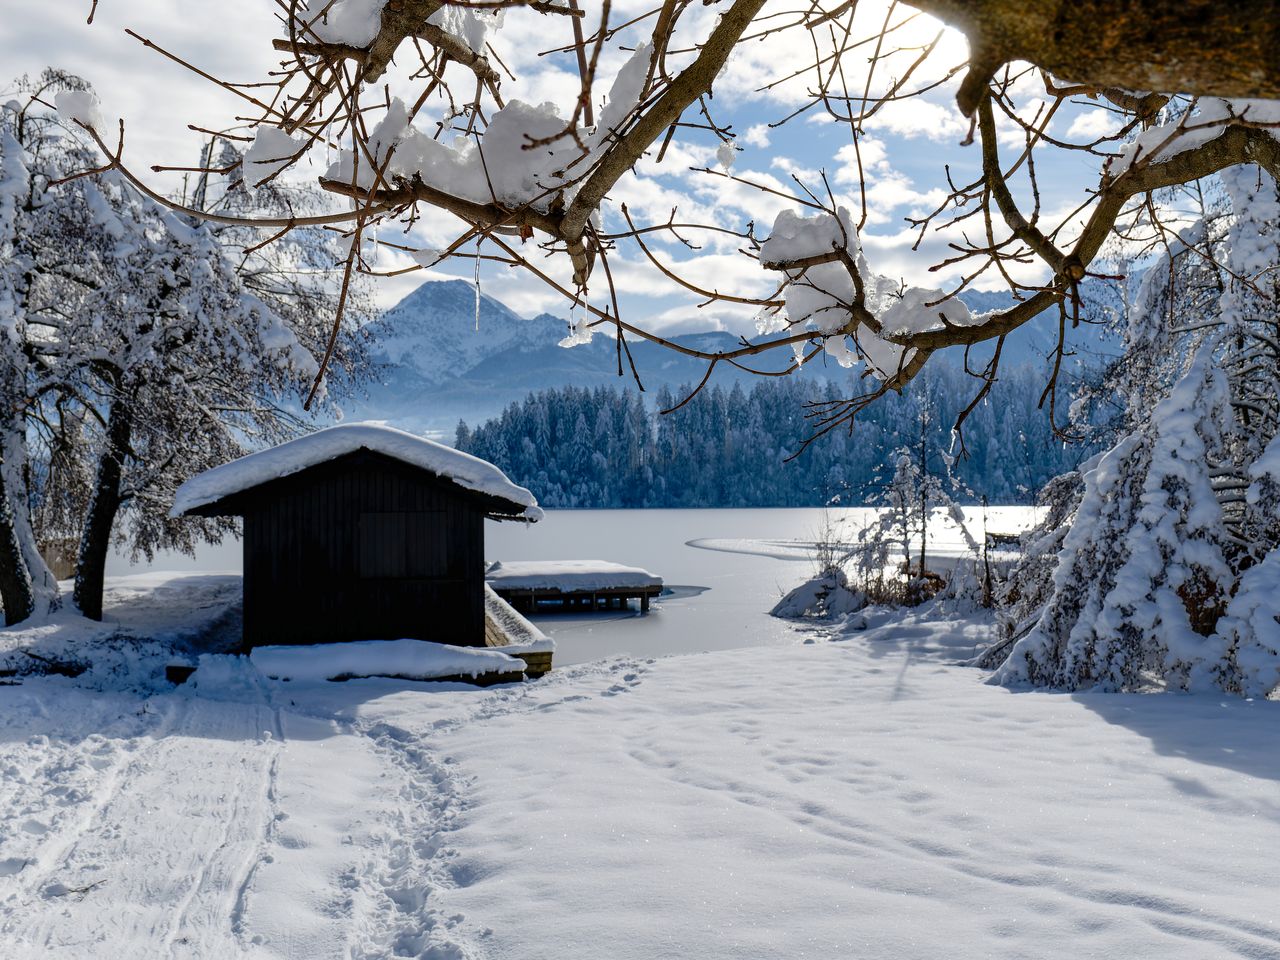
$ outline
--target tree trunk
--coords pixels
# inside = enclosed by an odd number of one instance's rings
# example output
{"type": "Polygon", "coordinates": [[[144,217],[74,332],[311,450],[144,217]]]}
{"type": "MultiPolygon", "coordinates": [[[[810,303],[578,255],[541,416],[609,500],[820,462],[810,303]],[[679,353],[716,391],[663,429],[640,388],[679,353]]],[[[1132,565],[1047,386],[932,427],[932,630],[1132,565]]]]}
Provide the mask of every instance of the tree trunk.
{"type": "Polygon", "coordinates": [[[35,605],[31,581],[15,526],[14,517],[14,507],[11,497],[11,492],[3,482],[4,469],[0,465],[0,601],[3,607],[6,625],[13,625],[29,617],[35,605]]]}
{"type": "Polygon", "coordinates": [[[124,464],[130,444],[133,417],[132,398],[119,391],[109,408],[106,445],[99,461],[94,492],[80,540],[73,600],[85,618],[101,621],[102,615],[105,567],[113,524],[122,502],[121,485],[124,464]]]}
{"type": "MultiPolygon", "coordinates": [[[[25,470],[27,460],[25,416],[17,412],[0,427],[0,600],[3,604],[6,626],[18,623],[37,613],[43,613],[58,606],[58,584],[39,552],[30,520],[25,470]]],[[[21,409],[21,405],[8,398],[5,403],[8,410],[21,409]]],[[[10,385],[9,398],[21,395],[10,385]]]]}
{"type": "Polygon", "coordinates": [[[926,405],[921,411],[920,428],[921,530],[921,541],[919,573],[922,579],[925,575],[928,517],[929,510],[928,497],[929,481],[927,445],[928,409],[926,405]]]}
{"type": "Polygon", "coordinates": [[[1229,4],[1215,0],[1050,0],[913,0],[912,5],[965,32],[970,46],[970,73],[958,95],[963,110],[972,115],[981,89],[1004,63],[1022,59],[1044,68],[1062,80],[1125,91],[1181,92],[1232,98],[1274,98],[1280,95],[1280,4],[1273,0],[1238,0],[1229,4]]]}

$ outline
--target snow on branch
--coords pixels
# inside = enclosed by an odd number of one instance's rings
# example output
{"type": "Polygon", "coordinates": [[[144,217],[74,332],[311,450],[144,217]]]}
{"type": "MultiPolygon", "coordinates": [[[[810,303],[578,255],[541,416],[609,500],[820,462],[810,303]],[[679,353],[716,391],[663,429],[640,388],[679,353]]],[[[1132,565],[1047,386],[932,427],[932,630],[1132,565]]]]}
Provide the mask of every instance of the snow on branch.
{"type": "MultiPolygon", "coordinates": [[[[1263,55],[1280,17],[1242,22],[1248,12],[1219,4],[1195,27],[1175,5],[1148,0],[1120,8],[1095,0],[1074,5],[921,0],[915,5],[969,35],[968,71],[948,53],[941,30],[928,40],[917,10],[895,5],[885,14],[860,5],[827,0],[792,11],[764,10],[764,0],[658,3],[620,15],[612,6],[526,0],[285,0],[282,36],[261,39],[285,56],[280,68],[256,85],[228,82],[135,33],[141,42],[237,96],[252,116],[242,180],[260,188],[318,167],[318,181],[340,207],[327,218],[348,240],[346,278],[487,261],[528,271],[581,308],[580,328],[566,342],[583,342],[600,326],[617,336],[621,372],[628,336],[680,348],[645,325],[622,317],[614,264],[643,265],[656,284],[729,310],[759,309],[763,338],[718,353],[684,349],[714,369],[779,349],[787,359],[762,373],[792,373],[819,356],[870,371],[885,389],[902,389],[938,349],[1000,339],[1049,308],[1077,323],[1080,286],[1115,227],[1141,215],[1152,192],[1250,162],[1280,173],[1279,106],[1256,97],[1280,93],[1280,77],[1263,55]],[[968,183],[939,170],[943,201],[911,223],[918,247],[927,236],[946,239],[945,259],[924,265],[962,278],[948,287],[911,286],[869,268],[858,239],[869,217],[863,151],[866,125],[881,112],[940,90],[955,91],[981,171],[968,183]],[[716,92],[737,96],[735,67],[766,71],[752,82],[784,104],[771,135],[796,118],[824,115],[849,131],[850,143],[830,161],[857,173],[834,180],[849,191],[819,201],[797,177],[792,188],[762,173],[730,172],[739,132],[717,119],[716,92]],[[1042,207],[1036,162],[1045,151],[1072,152],[1096,166],[1099,186],[1072,212],[1052,215],[1042,207]],[[673,188],[671,156],[708,164],[691,172],[766,199],[774,229],[761,241],[754,221],[734,224],[732,208],[708,205],[691,175],[673,188]],[[1117,119],[1113,133],[1064,137],[1052,124],[1058,108],[1084,97],[1105,105],[1117,119]],[[750,281],[714,282],[703,255],[755,257],[779,282],[773,295],[748,288],[750,281]],[[998,284],[1010,291],[1012,306],[972,316],[955,294],[998,284]],[[550,87],[520,68],[531,47],[575,82],[550,87]],[[653,198],[674,191],[683,215],[652,216],[653,198]],[[1124,46],[1090,44],[1104,28],[1124,46]],[[778,200],[814,215],[777,215],[778,200]],[[375,262],[379,247],[396,260],[390,268],[375,262]]],[[[67,114],[93,130],[107,164],[147,190],[90,107],[68,102],[67,114]]],[[[298,224],[264,217],[259,225],[286,233],[298,224]]],[[[244,139],[237,119],[220,135],[244,139]]],[[[996,376],[994,368],[982,375],[984,393],[996,376]]]]}

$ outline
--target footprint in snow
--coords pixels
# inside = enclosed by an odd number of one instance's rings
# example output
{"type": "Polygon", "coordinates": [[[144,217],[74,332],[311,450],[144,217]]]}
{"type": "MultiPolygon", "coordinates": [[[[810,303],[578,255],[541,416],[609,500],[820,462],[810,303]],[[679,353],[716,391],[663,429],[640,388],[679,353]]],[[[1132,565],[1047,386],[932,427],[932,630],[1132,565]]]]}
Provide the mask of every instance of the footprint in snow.
{"type": "Polygon", "coordinates": [[[0,861],[0,877],[6,877],[15,875],[21,872],[31,862],[24,858],[9,858],[0,861]]]}

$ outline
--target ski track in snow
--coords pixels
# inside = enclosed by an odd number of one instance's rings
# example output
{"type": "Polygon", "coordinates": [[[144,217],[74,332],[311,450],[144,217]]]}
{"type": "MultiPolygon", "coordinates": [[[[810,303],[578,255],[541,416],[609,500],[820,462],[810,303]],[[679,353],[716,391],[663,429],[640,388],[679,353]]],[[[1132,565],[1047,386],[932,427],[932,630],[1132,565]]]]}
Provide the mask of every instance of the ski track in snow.
{"type": "MultiPolygon", "coordinates": [[[[253,868],[278,741],[259,741],[257,734],[272,711],[263,707],[227,711],[225,704],[167,696],[141,702],[158,716],[141,735],[127,735],[139,721],[124,715],[78,743],[69,737],[53,750],[54,762],[72,770],[87,753],[97,776],[87,776],[70,792],[12,796],[6,807],[5,840],[11,839],[15,809],[39,810],[42,804],[71,806],[75,813],[55,818],[47,836],[3,895],[5,937],[34,956],[50,951],[71,956],[102,956],[111,944],[127,943],[147,956],[212,956],[225,949],[235,892],[253,868]]],[[[92,711],[91,698],[78,705],[92,711]]]]}
{"type": "MultiPolygon", "coordinates": [[[[464,808],[469,781],[432,744],[455,729],[513,713],[547,710],[585,697],[543,698],[555,684],[510,686],[439,699],[399,682],[368,681],[371,691],[414,702],[407,716],[365,719],[361,683],[320,685],[320,704],[241,703],[176,694],[148,697],[57,688],[38,681],[0,692],[0,928],[6,960],[40,957],[251,957],[467,960],[487,956],[482,944],[492,932],[437,904],[438,893],[469,883],[449,834],[464,808]]],[[[598,693],[609,697],[629,689],[629,681],[608,682],[598,693]]],[[[615,664],[601,674],[609,679],[624,668],[615,664]]]]}
{"type": "Polygon", "coordinates": [[[1,715],[0,772],[0,928],[6,960],[30,957],[236,957],[342,958],[419,957],[450,960],[480,956],[468,943],[476,935],[456,911],[441,915],[432,901],[432,891],[454,884],[447,834],[461,799],[461,786],[448,766],[408,732],[381,721],[365,729],[341,720],[259,703],[226,702],[174,695],[148,699],[62,690],[45,701],[40,683],[10,690],[1,715]],[[48,706],[69,703],[83,712],[58,720],[48,706]]]}

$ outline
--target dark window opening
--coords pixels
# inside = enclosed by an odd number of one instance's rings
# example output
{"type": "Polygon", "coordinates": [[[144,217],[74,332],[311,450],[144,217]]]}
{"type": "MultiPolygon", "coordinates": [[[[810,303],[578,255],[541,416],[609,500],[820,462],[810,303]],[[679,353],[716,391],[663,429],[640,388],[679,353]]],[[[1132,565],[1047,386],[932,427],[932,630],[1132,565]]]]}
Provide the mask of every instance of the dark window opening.
{"type": "Polygon", "coordinates": [[[362,579],[418,579],[443,578],[451,576],[446,517],[442,511],[416,512],[368,512],[360,514],[358,571],[362,579]]]}

